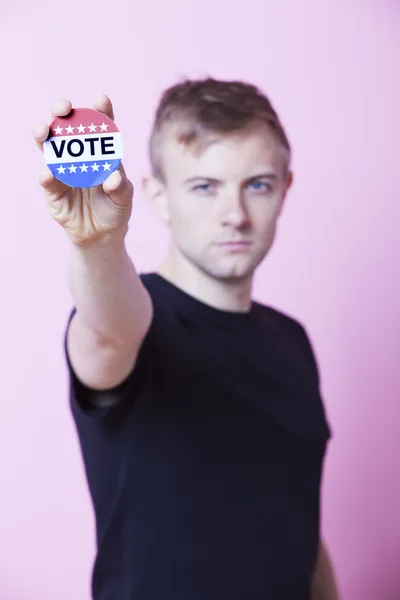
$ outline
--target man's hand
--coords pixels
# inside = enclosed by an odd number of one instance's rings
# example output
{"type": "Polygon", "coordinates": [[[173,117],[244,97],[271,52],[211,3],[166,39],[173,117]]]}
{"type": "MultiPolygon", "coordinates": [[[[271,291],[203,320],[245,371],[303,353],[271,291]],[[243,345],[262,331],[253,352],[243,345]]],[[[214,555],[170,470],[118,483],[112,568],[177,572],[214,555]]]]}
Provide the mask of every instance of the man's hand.
{"type": "MultiPolygon", "coordinates": [[[[126,177],[122,166],[116,171],[101,185],[87,189],[75,189],[67,186],[53,176],[50,170],[46,169],[40,179],[40,183],[44,190],[47,204],[51,215],[65,230],[71,241],[75,245],[83,245],[91,242],[95,242],[119,232],[125,235],[132,210],[133,185],[126,177]]],[[[113,109],[110,99],[103,94],[94,100],[93,108],[114,119],[113,109]]],[[[72,109],[72,103],[67,100],[59,100],[52,106],[52,118],[68,116],[72,109]]],[[[49,135],[49,125],[41,124],[34,129],[34,138],[39,148],[43,151],[43,144],[49,135]]]]}

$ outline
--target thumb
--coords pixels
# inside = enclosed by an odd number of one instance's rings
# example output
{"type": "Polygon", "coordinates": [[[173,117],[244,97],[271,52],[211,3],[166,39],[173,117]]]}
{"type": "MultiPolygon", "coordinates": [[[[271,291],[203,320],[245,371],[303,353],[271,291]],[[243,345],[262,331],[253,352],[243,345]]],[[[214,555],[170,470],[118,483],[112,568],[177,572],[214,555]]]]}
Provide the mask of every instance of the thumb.
{"type": "Polygon", "coordinates": [[[126,207],[131,204],[133,195],[133,185],[124,174],[117,170],[111,174],[103,184],[103,190],[111,199],[115,204],[122,207],[126,207]]]}

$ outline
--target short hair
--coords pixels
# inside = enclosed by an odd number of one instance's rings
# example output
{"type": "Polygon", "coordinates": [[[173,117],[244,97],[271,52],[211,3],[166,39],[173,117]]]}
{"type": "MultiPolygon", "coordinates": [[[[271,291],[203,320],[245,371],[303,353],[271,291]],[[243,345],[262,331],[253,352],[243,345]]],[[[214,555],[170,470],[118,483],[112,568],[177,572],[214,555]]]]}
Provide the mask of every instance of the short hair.
{"type": "Polygon", "coordinates": [[[286,167],[288,170],[291,158],[291,148],[285,131],[277,114],[267,96],[257,86],[241,81],[223,81],[209,78],[194,80],[187,79],[170,87],[163,92],[156,112],[149,143],[150,166],[154,176],[163,179],[163,170],[161,153],[162,139],[166,129],[172,127],[176,128],[178,141],[186,145],[201,144],[212,134],[225,135],[243,130],[256,123],[266,123],[269,127],[284,150],[286,167]]]}

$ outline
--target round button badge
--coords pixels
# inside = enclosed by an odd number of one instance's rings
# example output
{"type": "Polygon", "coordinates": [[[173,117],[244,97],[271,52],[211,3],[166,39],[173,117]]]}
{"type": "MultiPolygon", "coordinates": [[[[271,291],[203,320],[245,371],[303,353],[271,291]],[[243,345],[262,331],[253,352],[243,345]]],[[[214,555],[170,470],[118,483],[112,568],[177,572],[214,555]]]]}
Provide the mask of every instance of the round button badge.
{"type": "Polygon", "coordinates": [[[44,142],[44,157],[47,165],[55,177],[67,185],[74,188],[91,188],[104,182],[120,165],[123,152],[123,147],[121,135],[115,123],[103,113],[93,109],[83,108],[75,108],[67,117],[58,117],[50,124],[50,137],[44,142]]]}

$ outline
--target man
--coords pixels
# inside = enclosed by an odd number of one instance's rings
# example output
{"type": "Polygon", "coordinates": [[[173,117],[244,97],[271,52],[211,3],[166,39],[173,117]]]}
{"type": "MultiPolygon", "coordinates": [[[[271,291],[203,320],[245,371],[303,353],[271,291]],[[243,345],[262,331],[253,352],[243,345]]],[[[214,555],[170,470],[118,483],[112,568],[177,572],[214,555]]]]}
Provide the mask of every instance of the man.
{"type": "MultiPolygon", "coordinates": [[[[326,446],[330,433],[319,391],[318,370],[310,342],[302,325],[291,317],[251,300],[253,274],[271,247],[284,202],[292,181],[289,144],[281,123],[267,98],[252,84],[206,80],[181,82],[164,93],[157,111],[150,142],[151,175],[143,181],[143,190],[172,234],[169,252],[157,272],[138,275],[124,245],[132,209],[133,188],[123,169],[112,174],[102,186],[84,191],[67,188],[47,171],[41,179],[51,215],[64,228],[71,242],[69,282],[75,305],[66,335],[66,353],[71,382],[70,398],[96,517],[97,551],[91,588],[95,600],[245,600],[332,600],[338,598],[329,558],[320,535],[320,484],[326,446]]],[[[108,97],[99,97],[93,107],[113,118],[113,108],[108,97]]],[[[53,116],[65,116],[72,110],[70,101],[60,101],[53,107],[53,116]]],[[[41,124],[34,132],[39,147],[48,136],[49,127],[41,124]]]]}

